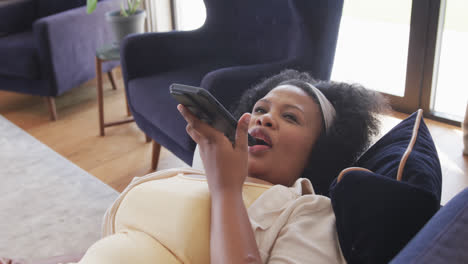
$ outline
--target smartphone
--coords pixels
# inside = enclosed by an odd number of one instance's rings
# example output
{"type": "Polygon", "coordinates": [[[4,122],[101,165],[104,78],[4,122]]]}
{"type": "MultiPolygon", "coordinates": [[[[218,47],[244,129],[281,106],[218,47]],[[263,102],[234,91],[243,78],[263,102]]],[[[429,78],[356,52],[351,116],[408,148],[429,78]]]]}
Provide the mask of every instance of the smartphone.
{"type": "MultiPolygon", "coordinates": [[[[234,144],[237,124],[237,120],[232,115],[211,93],[205,89],[198,87],[174,83],[170,87],[170,93],[178,102],[186,107],[195,115],[200,119],[221,132],[234,144]]],[[[249,134],[248,135],[248,145],[251,146],[256,144],[256,139],[249,134]]]]}

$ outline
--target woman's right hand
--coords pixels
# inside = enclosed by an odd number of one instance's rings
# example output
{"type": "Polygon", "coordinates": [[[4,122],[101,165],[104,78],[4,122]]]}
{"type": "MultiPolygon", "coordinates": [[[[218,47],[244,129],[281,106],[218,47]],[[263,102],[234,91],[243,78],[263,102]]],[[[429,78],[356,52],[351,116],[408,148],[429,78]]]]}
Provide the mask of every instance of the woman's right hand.
{"type": "Polygon", "coordinates": [[[187,122],[186,130],[191,137],[200,147],[200,153],[204,166],[211,194],[214,196],[232,192],[241,193],[242,187],[248,173],[247,169],[248,153],[247,132],[250,119],[250,114],[244,114],[239,120],[236,132],[235,144],[233,145],[224,134],[199,119],[185,107],[182,105],[178,105],[178,109],[187,122]]]}
{"type": "Polygon", "coordinates": [[[211,195],[210,253],[211,263],[261,263],[260,254],[242,197],[242,187],[248,173],[247,168],[248,154],[247,132],[251,114],[244,114],[240,119],[237,126],[235,144],[231,143],[222,133],[200,120],[182,105],[177,105],[179,110],[188,123],[186,129],[188,133],[199,146],[211,195]]]}

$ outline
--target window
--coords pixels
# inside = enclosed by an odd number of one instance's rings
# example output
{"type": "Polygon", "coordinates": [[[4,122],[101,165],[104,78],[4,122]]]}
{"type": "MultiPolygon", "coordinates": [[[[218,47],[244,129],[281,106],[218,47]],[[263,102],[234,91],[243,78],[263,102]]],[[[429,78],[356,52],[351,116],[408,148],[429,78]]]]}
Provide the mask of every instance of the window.
{"type": "Polygon", "coordinates": [[[205,6],[202,0],[174,0],[175,15],[176,29],[179,30],[193,30],[198,28],[202,26],[206,18],[206,11],[205,6]]]}
{"type": "Polygon", "coordinates": [[[468,89],[466,82],[468,55],[468,20],[465,15],[468,11],[468,1],[464,0],[450,0],[448,1],[443,1],[440,10],[439,29],[437,41],[436,61],[433,72],[432,94],[431,107],[434,112],[438,114],[458,121],[462,120],[465,112],[468,96],[468,89]]]}
{"type": "Polygon", "coordinates": [[[343,15],[341,21],[336,53],[331,79],[337,81],[356,82],[374,90],[400,96],[404,96],[406,76],[406,71],[410,25],[411,13],[411,1],[403,0],[381,1],[367,0],[344,1],[343,15]]]}

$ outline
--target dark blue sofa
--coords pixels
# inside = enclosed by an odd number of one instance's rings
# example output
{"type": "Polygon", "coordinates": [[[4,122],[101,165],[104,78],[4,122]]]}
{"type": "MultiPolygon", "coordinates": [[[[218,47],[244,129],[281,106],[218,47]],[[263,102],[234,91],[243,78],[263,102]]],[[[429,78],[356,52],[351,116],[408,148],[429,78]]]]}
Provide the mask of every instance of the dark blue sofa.
{"type": "Polygon", "coordinates": [[[420,231],[389,264],[413,264],[420,263],[443,264],[449,263],[456,264],[468,263],[468,187],[449,201],[444,207],[440,209],[420,231]]]}
{"type": "MultiPolygon", "coordinates": [[[[10,91],[48,97],[52,120],[56,119],[54,98],[86,81],[95,77],[95,61],[94,57],[97,46],[112,42],[112,35],[105,19],[104,13],[119,8],[119,1],[113,0],[104,0],[98,3],[96,11],[91,14],[86,14],[86,0],[7,0],[0,3],[0,89],[10,91]]],[[[109,71],[116,65],[111,63],[104,66],[104,71],[109,71]]]]}

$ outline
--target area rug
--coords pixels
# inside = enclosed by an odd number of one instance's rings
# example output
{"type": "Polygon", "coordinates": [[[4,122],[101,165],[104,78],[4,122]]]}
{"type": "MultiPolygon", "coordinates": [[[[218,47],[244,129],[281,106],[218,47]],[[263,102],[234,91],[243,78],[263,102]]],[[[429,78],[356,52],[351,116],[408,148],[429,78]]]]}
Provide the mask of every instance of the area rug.
{"type": "Polygon", "coordinates": [[[118,193],[110,187],[72,163],[0,115],[0,257],[19,258],[29,261],[35,259],[79,252],[84,252],[94,242],[100,238],[102,218],[106,209],[117,197],[118,193]]]}

